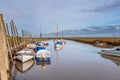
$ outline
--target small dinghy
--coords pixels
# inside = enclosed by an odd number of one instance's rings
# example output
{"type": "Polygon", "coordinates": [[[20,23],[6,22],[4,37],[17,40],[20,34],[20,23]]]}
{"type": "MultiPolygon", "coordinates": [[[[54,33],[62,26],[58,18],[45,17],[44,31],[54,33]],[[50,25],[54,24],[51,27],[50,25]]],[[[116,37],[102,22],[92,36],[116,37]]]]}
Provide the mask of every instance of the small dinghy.
{"type": "Polygon", "coordinates": [[[97,52],[101,54],[113,56],[120,57],[120,47],[115,47],[117,48],[113,48],[112,50],[102,50],[99,52],[97,52]]]}
{"type": "Polygon", "coordinates": [[[29,60],[34,58],[34,50],[32,49],[23,49],[20,51],[16,52],[14,58],[22,62],[25,62],[29,60]]]}

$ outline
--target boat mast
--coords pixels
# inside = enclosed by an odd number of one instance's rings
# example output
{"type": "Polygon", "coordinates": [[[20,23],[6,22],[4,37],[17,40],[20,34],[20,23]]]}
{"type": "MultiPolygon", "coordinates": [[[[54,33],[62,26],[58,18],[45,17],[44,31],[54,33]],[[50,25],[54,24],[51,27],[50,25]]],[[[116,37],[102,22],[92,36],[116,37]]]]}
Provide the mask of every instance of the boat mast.
{"type": "Polygon", "coordinates": [[[41,26],[40,27],[40,38],[42,38],[41,26]]]}
{"type": "Polygon", "coordinates": [[[58,38],[58,23],[57,25],[57,32],[56,30],[57,40],[58,38]]]}
{"type": "Polygon", "coordinates": [[[64,37],[64,32],[62,30],[62,37],[64,37]]]}

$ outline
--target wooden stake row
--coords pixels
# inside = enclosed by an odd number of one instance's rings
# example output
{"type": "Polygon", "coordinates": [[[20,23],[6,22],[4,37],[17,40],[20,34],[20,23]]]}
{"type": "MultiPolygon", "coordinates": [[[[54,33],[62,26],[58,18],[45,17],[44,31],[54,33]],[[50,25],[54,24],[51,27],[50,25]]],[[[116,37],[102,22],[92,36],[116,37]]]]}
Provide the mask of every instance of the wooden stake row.
{"type": "Polygon", "coordinates": [[[5,24],[3,19],[3,15],[1,13],[0,16],[0,46],[1,44],[0,49],[0,60],[1,58],[0,63],[0,80],[8,80],[7,70],[8,72],[9,70],[10,60],[12,62],[13,62],[12,54],[14,50],[15,52],[19,50],[19,49],[22,47],[23,43],[25,48],[25,44],[28,43],[33,40],[32,38],[32,34],[27,31],[22,30],[22,40],[21,42],[21,37],[19,36],[17,28],[14,24],[14,22],[12,19],[10,23],[10,28],[7,23],[5,24]],[[9,56],[10,58],[10,59],[9,61],[9,56]]]}

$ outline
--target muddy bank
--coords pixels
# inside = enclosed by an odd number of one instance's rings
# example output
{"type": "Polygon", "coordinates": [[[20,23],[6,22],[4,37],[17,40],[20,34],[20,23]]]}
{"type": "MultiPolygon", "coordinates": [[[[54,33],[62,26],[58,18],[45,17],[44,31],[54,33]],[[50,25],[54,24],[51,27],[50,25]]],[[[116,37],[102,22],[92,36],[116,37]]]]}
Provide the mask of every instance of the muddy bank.
{"type": "Polygon", "coordinates": [[[112,38],[67,38],[65,39],[76,41],[83,42],[84,43],[91,44],[95,46],[107,48],[111,48],[115,46],[120,46],[120,38],[114,38],[110,37],[112,38]]]}

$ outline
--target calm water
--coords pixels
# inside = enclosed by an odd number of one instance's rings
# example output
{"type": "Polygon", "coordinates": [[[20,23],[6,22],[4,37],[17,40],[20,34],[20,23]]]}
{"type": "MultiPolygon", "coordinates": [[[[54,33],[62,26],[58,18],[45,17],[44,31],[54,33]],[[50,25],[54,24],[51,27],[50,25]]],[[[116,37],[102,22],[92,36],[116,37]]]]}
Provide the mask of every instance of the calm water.
{"type": "Polygon", "coordinates": [[[103,49],[101,48],[95,47],[90,45],[77,42],[73,41],[66,40],[66,46],[65,44],[62,50],[56,51],[54,50],[53,41],[51,41],[53,40],[49,41],[49,45],[47,48],[51,53],[51,61],[47,63],[39,63],[34,60],[29,61],[23,64],[19,63],[21,62],[16,62],[16,65],[14,65],[13,64],[11,73],[12,75],[11,80],[120,80],[120,65],[119,67],[120,62],[119,58],[117,59],[110,58],[105,56],[102,57],[102,56],[96,53],[101,50],[103,49]]]}

